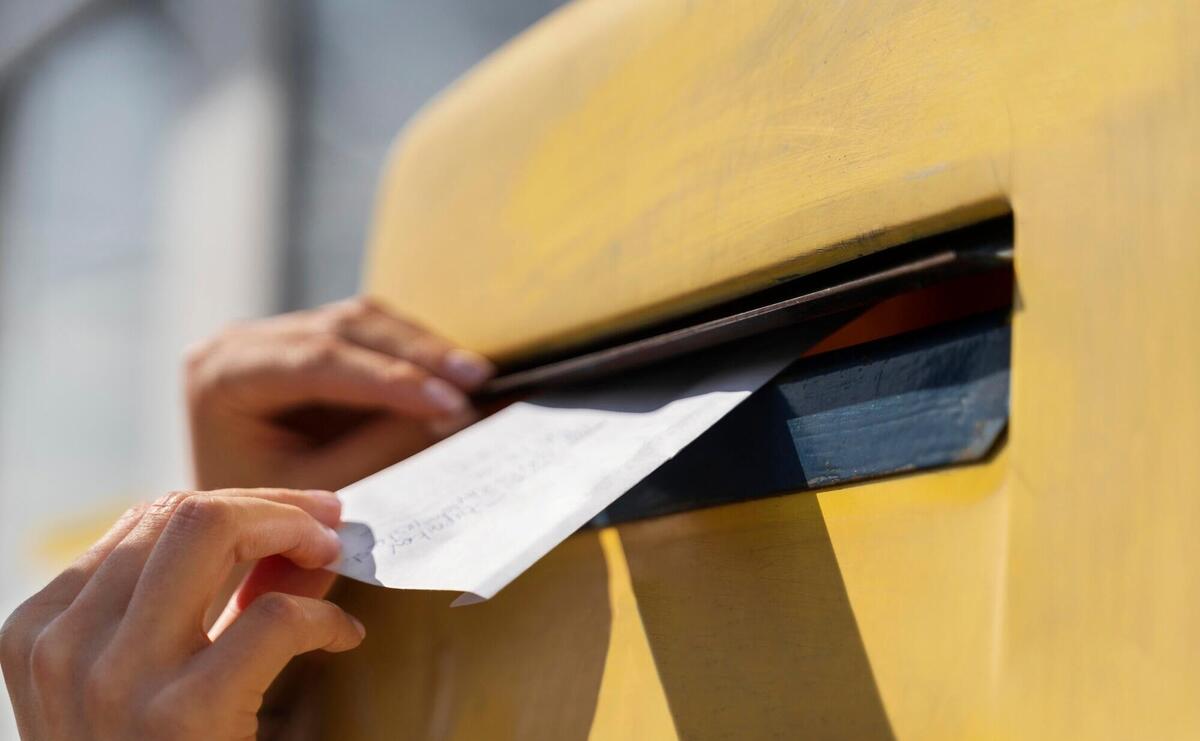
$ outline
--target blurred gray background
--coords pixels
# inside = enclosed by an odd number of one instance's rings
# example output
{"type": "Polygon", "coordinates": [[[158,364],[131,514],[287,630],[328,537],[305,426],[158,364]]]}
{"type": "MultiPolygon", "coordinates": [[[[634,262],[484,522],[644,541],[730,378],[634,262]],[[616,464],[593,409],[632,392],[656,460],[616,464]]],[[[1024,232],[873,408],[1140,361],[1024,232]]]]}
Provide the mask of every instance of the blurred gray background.
{"type": "MultiPolygon", "coordinates": [[[[561,3],[550,0],[350,0],[125,2],[74,0],[0,0],[0,613],[6,615],[59,568],[66,557],[128,503],[188,484],[178,365],[182,349],[232,320],[314,305],[355,293],[378,172],[393,136],[422,104],[472,65],[561,3]]],[[[15,737],[6,701],[0,714],[0,738],[15,737]]]]}

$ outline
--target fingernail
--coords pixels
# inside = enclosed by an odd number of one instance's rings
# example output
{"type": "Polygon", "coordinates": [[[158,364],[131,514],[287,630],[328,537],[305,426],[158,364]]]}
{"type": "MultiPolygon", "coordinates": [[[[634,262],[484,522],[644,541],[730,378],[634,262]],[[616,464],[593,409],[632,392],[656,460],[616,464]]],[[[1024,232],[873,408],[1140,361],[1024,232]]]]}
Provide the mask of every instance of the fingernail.
{"type": "Polygon", "coordinates": [[[466,386],[471,387],[478,385],[495,373],[495,366],[482,355],[466,349],[454,348],[447,352],[444,359],[445,370],[455,381],[466,386]]]}
{"type": "Polygon", "coordinates": [[[360,639],[365,638],[366,631],[365,627],[361,621],[352,615],[347,614],[349,618],[358,632],[360,639]]]}
{"type": "Polygon", "coordinates": [[[321,526],[324,531],[331,542],[337,544],[339,552],[340,554],[341,546],[341,540],[337,531],[333,528],[322,524],[321,526]]]}
{"type": "Polygon", "coordinates": [[[317,490],[305,490],[304,494],[315,497],[332,498],[337,499],[337,495],[333,492],[324,490],[317,490]]]}
{"type": "Polygon", "coordinates": [[[423,383],[422,390],[426,398],[435,405],[448,412],[459,411],[467,406],[467,399],[460,391],[446,381],[436,378],[428,378],[423,383]]]}

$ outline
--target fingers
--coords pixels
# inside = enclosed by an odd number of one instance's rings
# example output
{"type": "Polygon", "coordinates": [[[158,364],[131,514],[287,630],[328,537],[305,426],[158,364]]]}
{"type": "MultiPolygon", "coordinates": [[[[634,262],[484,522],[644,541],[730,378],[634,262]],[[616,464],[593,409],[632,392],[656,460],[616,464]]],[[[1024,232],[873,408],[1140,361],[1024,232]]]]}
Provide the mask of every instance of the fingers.
{"type": "MultiPolygon", "coordinates": [[[[107,556],[139,521],[144,507],[135,507],[126,512],[99,541],[43,589],[25,602],[5,622],[0,631],[0,660],[14,707],[25,708],[33,705],[32,690],[27,677],[15,675],[30,666],[34,645],[46,627],[69,606],[107,556]]],[[[21,737],[36,737],[35,729],[22,722],[21,737]]]]}
{"type": "Polygon", "coordinates": [[[319,321],[334,333],[351,342],[387,355],[413,362],[431,373],[445,378],[464,390],[473,390],[495,373],[495,367],[486,358],[472,351],[457,347],[411,322],[385,312],[368,300],[355,298],[318,309],[319,321]]]}
{"type": "MultiPolygon", "coordinates": [[[[293,655],[320,648],[340,652],[361,643],[362,626],[332,604],[314,598],[269,592],[256,599],[215,644],[202,632],[203,603],[231,562],[277,554],[291,561],[269,560],[265,563],[288,563],[288,569],[267,578],[287,588],[321,594],[329,587],[326,573],[296,570],[293,564],[311,568],[333,560],[341,547],[329,526],[336,523],[341,508],[332,494],[276,490],[234,491],[207,493],[178,493],[125,517],[68,571],[16,612],[0,631],[0,660],[23,734],[33,737],[60,738],[202,737],[252,734],[263,691],[293,655]],[[184,625],[191,633],[182,640],[162,641],[165,634],[184,625]],[[57,615],[42,615],[37,611],[72,599],[68,608],[57,615]]],[[[248,592],[264,587],[250,581],[248,592]]]]}
{"type": "Polygon", "coordinates": [[[325,569],[316,570],[304,569],[281,557],[273,556],[257,562],[233,599],[238,613],[243,611],[259,597],[264,594],[275,591],[298,596],[317,598],[324,598],[336,579],[336,574],[325,569]]]}
{"type": "Polygon", "coordinates": [[[222,489],[206,492],[213,496],[253,497],[298,507],[326,526],[336,529],[340,525],[342,505],[341,501],[334,492],[326,490],[296,490],[272,488],[258,488],[254,489],[222,489]]]}
{"type": "MultiPolygon", "coordinates": [[[[95,574],[82,587],[73,601],[54,618],[51,627],[57,654],[74,657],[74,661],[87,661],[90,654],[79,647],[105,625],[115,624],[128,614],[131,600],[152,551],[179,509],[193,497],[193,493],[179,492],[163,498],[142,510],[136,521],[118,525],[93,551],[93,555],[103,555],[102,563],[90,565],[95,574]],[[115,546],[112,542],[121,533],[125,534],[115,546]]],[[[340,517],[340,504],[332,494],[275,490],[222,491],[223,498],[262,498],[275,501],[299,513],[301,506],[312,513],[303,515],[311,520],[317,518],[333,527],[340,517]]],[[[204,600],[211,600],[211,592],[192,592],[192,601],[167,601],[153,607],[156,614],[164,617],[164,627],[203,624],[204,600]]],[[[202,644],[203,632],[192,629],[190,643],[194,648],[202,644]]],[[[176,640],[188,633],[177,629],[172,635],[176,640]]],[[[144,638],[143,628],[138,628],[134,641],[144,638]]],[[[176,582],[186,591],[187,582],[176,582]]]]}
{"type": "Polygon", "coordinates": [[[340,542],[334,530],[293,504],[252,496],[222,496],[214,494],[195,494],[179,504],[150,555],[130,601],[123,630],[130,641],[160,643],[165,647],[204,637],[201,628],[205,610],[234,564],[279,555],[308,570],[330,565],[340,554],[340,542]]]}
{"type": "Polygon", "coordinates": [[[254,563],[244,578],[229,597],[208,633],[210,639],[214,640],[258,597],[269,592],[276,592],[312,598],[325,598],[336,579],[336,574],[325,569],[316,570],[304,569],[279,556],[271,556],[254,563]]]}
{"type": "MultiPolygon", "coordinates": [[[[210,626],[209,635],[217,635],[237,613],[228,614],[243,580],[249,578],[252,571],[257,571],[258,564],[247,563],[233,569],[216,594],[216,599],[208,606],[204,624],[210,626]]],[[[340,525],[341,501],[337,496],[325,491],[312,491],[286,499],[295,493],[285,490],[249,490],[276,496],[303,509],[323,524],[335,529],[340,525]]],[[[321,597],[325,592],[296,591],[281,586],[278,591],[321,597]]],[[[323,570],[304,573],[316,574],[332,583],[333,575],[323,570]]],[[[211,493],[236,495],[246,490],[218,490],[211,493]]],[[[292,569],[300,569],[283,558],[277,559],[292,569]]],[[[274,591],[269,588],[260,591],[274,591]]]]}
{"type": "Polygon", "coordinates": [[[176,506],[190,494],[183,492],[174,492],[145,507],[138,521],[111,551],[80,591],[75,600],[59,619],[72,628],[69,632],[86,632],[85,626],[95,625],[117,619],[124,611],[148,556],[176,506]]]}
{"type": "Polygon", "coordinates": [[[261,694],[294,656],[318,649],[334,652],[349,650],[359,645],[366,633],[361,624],[338,607],[323,600],[273,592],[257,597],[210,648],[196,656],[187,680],[199,687],[218,688],[231,697],[257,696],[261,694]]]}
{"type": "Polygon", "coordinates": [[[46,609],[63,609],[73,601],[108,556],[139,522],[146,509],[146,505],[138,505],[126,511],[100,540],[95,543],[68,568],[57,576],[40,592],[28,601],[31,606],[35,604],[46,609]]]}
{"type": "Polygon", "coordinates": [[[459,388],[408,361],[394,358],[352,343],[334,335],[313,335],[263,359],[243,358],[244,368],[230,367],[225,370],[232,376],[236,376],[243,396],[255,396],[257,405],[278,408],[300,403],[387,409],[406,416],[431,418],[464,410],[470,402],[459,388]]]}
{"type": "MultiPolygon", "coordinates": [[[[35,643],[46,627],[58,618],[69,606],[103,562],[140,520],[144,507],[138,506],[127,511],[98,542],[44,588],[20,606],[5,622],[0,632],[0,659],[7,673],[12,667],[24,667],[29,664],[35,643]]],[[[14,704],[27,704],[29,700],[25,681],[9,677],[7,682],[14,704]]]]}
{"type": "MultiPolygon", "coordinates": [[[[144,508],[138,519],[116,546],[112,547],[60,619],[73,632],[87,632],[87,628],[124,615],[149,558],[160,537],[180,507],[196,494],[192,492],[175,492],[144,508]]],[[[272,501],[310,512],[311,516],[333,528],[340,517],[340,505],[335,496],[327,492],[306,492],[266,489],[251,490],[223,490],[217,496],[228,499],[253,498],[272,501]]]]}

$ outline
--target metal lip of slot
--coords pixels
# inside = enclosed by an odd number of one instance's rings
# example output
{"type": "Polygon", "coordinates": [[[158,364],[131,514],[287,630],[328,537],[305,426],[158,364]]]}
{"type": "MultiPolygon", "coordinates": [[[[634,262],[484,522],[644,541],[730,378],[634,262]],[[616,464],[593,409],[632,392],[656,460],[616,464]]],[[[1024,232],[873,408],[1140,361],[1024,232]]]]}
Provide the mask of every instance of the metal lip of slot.
{"type": "MultiPolygon", "coordinates": [[[[829,271],[840,276],[833,284],[812,288],[812,279],[819,279],[822,273],[812,274],[804,284],[809,289],[793,296],[675,329],[496,377],[481,388],[477,396],[488,398],[507,396],[531,390],[586,381],[712,347],[809,320],[855,309],[948,279],[1002,269],[1011,269],[1013,254],[1010,229],[1006,237],[994,228],[983,229],[983,240],[970,231],[986,224],[960,231],[976,238],[963,240],[968,246],[948,246],[944,243],[956,232],[930,239],[935,248],[908,254],[884,267],[866,257],[872,267],[858,275],[846,277],[846,270],[855,268],[852,262],[829,271]]],[[[777,297],[777,288],[768,292],[777,297]]]]}

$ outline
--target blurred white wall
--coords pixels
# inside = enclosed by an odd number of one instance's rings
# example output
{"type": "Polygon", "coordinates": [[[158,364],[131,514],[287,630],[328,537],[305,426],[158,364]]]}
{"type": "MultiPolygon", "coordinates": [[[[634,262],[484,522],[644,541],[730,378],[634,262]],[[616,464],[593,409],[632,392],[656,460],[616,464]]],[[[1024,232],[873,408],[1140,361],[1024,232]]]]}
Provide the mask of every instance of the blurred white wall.
{"type": "Polygon", "coordinates": [[[179,108],[180,61],[172,52],[172,36],[155,15],[124,9],[81,26],[5,90],[3,127],[0,137],[0,611],[9,612],[17,598],[45,579],[45,567],[36,559],[40,543],[58,520],[81,516],[103,498],[130,498],[148,485],[145,464],[162,445],[150,439],[138,421],[143,418],[152,326],[156,261],[149,237],[155,220],[162,155],[179,108]]]}
{"type": "MultiPolygon", "coordinates": [[[[57,571],[65,554],[51,546],[77,526],[87,533],[131,502],[188,484],[177,361],[184,346],[232,320],[320,303],[354,293],[379,165],[396,130],[431,96],[496,47],[560,3],[556,0],[356,0],[176,0],[129,2],[94,0],[0,0],[0,618],[57,571]]],[[[0,703],[0,739],[16,737],[7,703],[0,703]]]]}

